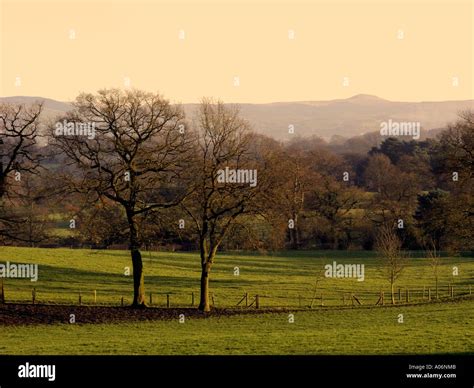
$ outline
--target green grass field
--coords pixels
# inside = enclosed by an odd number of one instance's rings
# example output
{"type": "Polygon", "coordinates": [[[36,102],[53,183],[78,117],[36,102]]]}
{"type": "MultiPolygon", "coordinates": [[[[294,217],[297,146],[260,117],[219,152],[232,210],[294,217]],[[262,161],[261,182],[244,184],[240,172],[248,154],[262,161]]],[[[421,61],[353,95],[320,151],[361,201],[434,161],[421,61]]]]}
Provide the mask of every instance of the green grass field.
{"type": "MultiPolygon", "coordinates": [[[[246,292],[251,296],[259,294],[262,307],[286,306],[295,307],[309,305],[315,294],[317,298],[314,305],[320,304],[321,292],[326,306],[343,304],[343,294],[353,293],[365,304],[375,304],[382,289],[387,294],[390,288],[379,259],[371,252],[320,251],[282,253],[277,256],[219,254],[211,274],[211,287],[217,307],[234,307],[246,292]],[[334,262],[345,264],[365,264],[365,280],[360,282],[353,278],[321,278],[314,293],[316,278],[325,265],[334,262]],[[239,277],[233,274],[237,266],[239,270],[239,277]]],[[[0,262],[35,263],[39,264],[39,278],[37,282],[24,279],[5,279],[5,293],[8,301],[31,301],[32,288],[36,288],[38,302],[77,303],[79,291],[85,304],[93,302],[93,291],[97,290],[97,303],[119,304],[122,296],[130,304],[132,299],[132,276],[124,276],[125,267],[131,267],[131,260],[127,251],[107,251],[0,247],[0,262]]],[[[143,258],[147,293],[153,293],[153,304],[158,306],[166,304],[166,294],[170,293],[171,306],[190,306],[192,291],[197,296],[199,289],[200,268],[198,254],[192,253],[145,252],[143,258]]],[[[455,294],[467,293],[474,278],[474,257],[449,257],[443,259],[439,271],[440,297],[449,295],[448,284],[453,284],[455,294]],[[458,267],[459,276],[453,276],[453,267],[458,267]]],[[[429,287],[434,295],[433,271],[426,258],[411,258],[396,286],[402,288],[402,297],[405,298],[404,289],[409,287],[411,300],[422,300],[424,286],[426,298],[429,287]]]]}
{"type": "Polygon", "coordinates": [[[190,319],[181,324],[177,320],[141,323],[68,325],[10,326],[1,328],[0,354],[70,354],[74,355],[93,354],[126,354],[183,355],[210,354],[217,355],[286,354],[421,354],[474,353],[474,302],[470,300],[456,303],[436,303],[418,306],[397,307],[391,308],[300,311],[294,313],[294,323],[289,323],[288,313],[251,315],[220,318],[190,319]],[[403,314],[403,323],[398,323],[399,314],[403,314]]]}
{"type": "MultiPolygon", "coordinates": [[[[355,293],[365,305],[374,305],[382,288],[388,294],[389,286],[379,260],[370,252],[332,252],[294,252],[270,256],[234,254],[219,254],[211,276],[211,289],[218,307],[234,307],[245,293],[262,295],[261,307],[284,306],[295,309],[295,323],[289,323],[288,312],[201,319],[187,319],[184,323],[165,321],[112,324],[73,324],[25,326],[6,326],[1,328],[0,354],[372,354],[473,353],[474,301],[470,299],[406,306],[371,308],[359,307],[340,309],[343,293],[355,293]],[[334,260],[338,263],[365,264],[365,280],[322,278],[318,285],[315,309],[305,309],[312,299],[316,277],[323,267],[334,260]],[[326,309],[319,308],[321,292],[326,309]],[[239,267],[240,275],[234,276],[234,267],[239,267]],[[403,314],[403,323],[398,322],[399,314],[403,314]]],[[[0,247],[0,262],[39,263],[39,282],[20,279],[5,279],[5,294],[7,301],[31,301],[31,288],[36,287],[38,302],[77,303],[79,291],[85,304],[93,302],[93,290],[97,290],[98,303],[118,305],[122,296],[131,303],[132,277],[124,275],[124,268],[132,265],[127,251],[105,251],[0,247]]],[[[195,253],[170,253],[155,252],[143,254],[147,293],[153,292],[154,306],[163,306],[169,292],[172,306],[191,306],[191,294],[199,291],[199,259],[195,253]]],[[[454,285],[455,295],[468,294],[474,275],[474,261],[472,257],[448,257],[443,259],[440,271],[440,296],[448,299],[447,283],[454,285]],[[453,277],[453,267],[458,267],[459,275],[453,277]]],[[[433,272],[425,258],[411,258],[396,287],[410,288],[412,301],[423,302],[422,288],[434,290],[433,272]]]]}

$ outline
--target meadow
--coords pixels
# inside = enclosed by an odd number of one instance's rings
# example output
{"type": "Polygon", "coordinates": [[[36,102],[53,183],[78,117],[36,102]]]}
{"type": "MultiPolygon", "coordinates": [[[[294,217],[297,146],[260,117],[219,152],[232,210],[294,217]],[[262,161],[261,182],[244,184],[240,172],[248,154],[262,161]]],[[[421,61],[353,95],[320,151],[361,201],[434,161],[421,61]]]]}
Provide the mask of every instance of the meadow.
{"type": "MultiPolygon", "coordinates": [[[[219,253],[211,273],[211,289],[216,307],[235,307],[247,292],[250,304],[255,295],[259,294],[261,307],[308,307],[315,296],[313,306],[321,304],[321,293],[324,306],[335,306],[349,303],[350,293],[354,294],[364,304],[376,304],[382,289],[387,303],[390,287],[383,264],[373,251],[304,251],[300,252],[283,252],[272,255],[233,253],[219,253]],[[325,278],[324,266],[335,261],[339,264],[365,264],[364,281],[360,282],[355,278],[325,278]]],[[[93,303],[95,290],[98,304],[120,304],[123,296],[125,303],[132,303],[132,276],[126,276],[127,267],[131,270],[131,260],[128,251],[73,249],[53,249],[0,247],[0,262],[39,264],[38,282],[32,282],[27,279],[4,279],[6,301],[31,301],[33,287],[38,302],[69,303],[78,303],[79,292],[83,304],[93,303]]],[[[152,305],[165,307],[168,293],[171,307],[191,307],[193,291],[196,304],[199,291],[200,272],[199,257],[196,253],[144,252],[143,256],[147,299],[149,304],[149,293],[153,294],[152,305]]],[[[439,269],[439,297],[450,296],[448,285],[453,285],[455,295],[468,293],[474,278],[474,257],[443,257],[439,269]],[[455,266],[458,272],[457,277],[452,274],[455,266]]],[[[395,289],[401,288],[401,296],[404,301],[406,288],[410,289],[410,300],[423,300],[423,286],[427,299],[429,287],[433,298],[435,284],[433,272],[428,259],[421,257],[410,257],[395,289]]]]}
{"type": "MultiPolygon", "coordinates": [[[[380,260],[371,252],[319,252],[283,252],[277,255],[223,253],[218,256],[211,278],[211,286],[217,307],[234,307],[244,294],[261,295],[261,308],[287,307],[285,311],[270,310],[266,313],[202,318],[186,317],[182,323],[179,319],[101,324],[71,324],[2,326],[1,331],[0,354],[151,354],[155,355],[246,354],[473,354],[474,301],[468,290],[474,276],[474,261],[472,257],[444,257],[440,269],[440,301],[429,302],[419,294],[411,295],[414,303],[380,307],[374,306],[381,288],[388,293],[389,287],[380,260]],[[365,263],[365,281],[321,277],[321,269],[334,261],[338,263],[365,263]],[[343,305],[343,293],[354,293],[362,302],[362,306],[343,305]],[[451,299],[445,286],[450,283],[454,286],[455,298],[451,299]],[[308,306],[316,293],[317,297],[312,310],[308,306]],[[459,274],[453,277],[453,267],[457,267],[459,274]],[[319,304],[322,292],[324,307],[319,304]],[[238,266],[239,277],[235,275],[238,266]],[[314,293],[317,278],[318,286],[314,293]]],[[[39,277],[37,282],[21,279],[4,279],[6,302],[31,302],[32,287],[37,289],[37,303],[60,303],[77,304],[80,291],[83,304],[93,304],[93,290],[97,290],[97,304],[119,304],[122,296],[131,303],[132,277],[124,275],[124,267],[131,266],[127,251],[107,251],[0,247],[0,262],[39,263],[39,277]]],[[[166,293],[170,295],[171,307],[191,307],[191,293],[199,294],[199,259],[196,253],[151,252],[144,254],[147,293],[153,292],[153,307],[165,307],[166,293]]],[[[409,261],[396,287],[413,289],[434,288],[433,272],[426,259],[412,257],[409,261]]]]}
{"type": "Polygon", "coordinates": [[[0,354],[49,355],[211,355],[310,355],[321,354],[330,355],[343,354],[349,355],[428,354],[474,354],[474,300],[466,300],[458,302],[435,303],[416,306],[299,311],[293,313],[294,322],[290,324],[289,313],[275,313],[192,319],[163,321],[111,324],[69,324],[26,326],[6,326],[1,328],[0,354]],[[403,314],[403,323],[399,323],[400,314],[403,314]]]}

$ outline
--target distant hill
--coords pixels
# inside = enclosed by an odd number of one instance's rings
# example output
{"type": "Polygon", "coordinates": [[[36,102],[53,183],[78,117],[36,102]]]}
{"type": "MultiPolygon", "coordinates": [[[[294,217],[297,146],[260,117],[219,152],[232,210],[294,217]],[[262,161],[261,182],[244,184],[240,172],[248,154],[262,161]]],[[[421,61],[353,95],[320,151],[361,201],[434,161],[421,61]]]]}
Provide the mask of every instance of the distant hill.
{"type": "Polygon", "coordinates": [[[44,105],[44,112],[48,115],[53,115],[62,114],[66,112],[71,109],[71,104],[67,102],[63,102],[51,99],[41,97],[19,96],[14,96],[10,97],[0,97],[0,103],[4,102],[7,103],[22,104],[31,105],[37,102],[42,102],[44,105]]]}
{"type": "Polygon", "coordinates": [[[316,135],[328,139],[335,135],[350,137],[380,130],[380,122],[392,119],[392,121],[419,121],[425,130],[443,127],[449,122],[456,120],[458,111],[474,107],[474,100],[466,101],[424,102],[415,103],[409,102],[391,102],[374,96],[359,95],[343,100],[311,102],[280,103],[259,105],[242,105],[242,112],[244,116],[263,132],[278,138],[288,138],[288,125],[292,123],[295,127],[295,132],[304,136],[316,135]]]}
{"type": "MultiPolygon", "coordinates": [[[[429,102],[398,102],[385,100],[376,96],[361,94],[350,98],[322,101],[279,102],[264,104],[238,104],[241,109],[242,116],[248,120],[257,132],[282,140],[292,138],[288,132],[288,126],[293,124],[296,135],[305,137],[310,136],[318,136],[328,140],[335,136],[347,138],[362,135],[366,133],[379,131],[381,121],[419,121],[423,130],[429,130],[443,128],[447,123],[455,121],[459,112],[468,109],[474,109],[474,100],[429,102]]],[[[65,112],[71,107],[70,103],[39,97],[30,97],[17,96],[0,98],[0,102],[7,102],[31,104],[35,101],[44,101],[45,111],[46,116],[51,117],[65,112]]],[[[192,117],[197,110],[198,104],[183,104],[187,117],[192,117]]]]}

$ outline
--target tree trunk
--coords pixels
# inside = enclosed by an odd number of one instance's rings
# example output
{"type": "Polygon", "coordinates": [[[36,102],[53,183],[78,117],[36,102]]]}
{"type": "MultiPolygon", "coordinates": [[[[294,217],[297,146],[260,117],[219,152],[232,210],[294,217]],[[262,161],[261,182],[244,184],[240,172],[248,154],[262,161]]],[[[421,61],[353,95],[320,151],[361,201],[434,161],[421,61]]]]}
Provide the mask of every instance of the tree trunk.
{"type": "Polygon", "coordinates": [[[209,293],[209,276],[211,267],[210,263],[206,262],[205,264],[202,264],[201,283],[200,297],[200,301],[199,310],[206,312],[210,312],[209,293]]]}
{"type": "Polygon", "coordinates": [[[136,226],[133,215],[131,211],[127,209],[127,215],[129,227],[130,235],[130,250],[131,254],[133,271],[134,291],[134,295],[133,300],[132,307],[141,308],[146,307],[145,297],[144,278],[142,257],[139,249],[140,245],[138,236],[138,232],[136,226]]]}
{"type": "Polygon", "coordinates": [[[392,281],[391,286],[391,297],[392,305],[395,304],[395,299],[394,288],[394,284],[392,281]]]}
{"type": "Polygon", "coordinates": [[[294,223],[293,227],[294,228],[289,230],[290,234],[290,246],[292,250],[298,250],[299,244],[298,222],[298,216],[295,212],[293,215],[293,219],[294,223]]]}
{"type": "Polygon", "coordinates": [[[134,296],[132,306],[135,307],[146,307],[145,298],[144,278],[143,267],[142,259],[141,254],[138,248],[134,249],[131,249],[131,253],[133,269],[134,291],[134,296]]]}
{"type": "Polygon", "coordinates": [[[1,162],[0,165],[0,199],[3,198],[4,195],[6,190],[5,186],[5,179],[3,175],[2,168],[3,168],[1,162]]]}

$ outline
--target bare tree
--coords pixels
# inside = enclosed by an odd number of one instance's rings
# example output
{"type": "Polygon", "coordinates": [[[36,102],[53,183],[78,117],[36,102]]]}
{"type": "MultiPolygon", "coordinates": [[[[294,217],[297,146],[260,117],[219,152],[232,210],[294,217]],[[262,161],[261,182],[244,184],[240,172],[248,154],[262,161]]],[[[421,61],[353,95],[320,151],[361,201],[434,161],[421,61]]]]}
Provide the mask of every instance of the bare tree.
{"type": "Polygon", "coordinates": [[[239,117],[238,109],[225,106],[222,102],[215,103],[211,100],[205,98],[201,105],[198,119],[196,156],[193,173],[194,181],[192,193],[183,204],[183,209],[191,219],[198,241],[200,251],[201,271],[201,288],[199,309],[203,311],[210,311],[209,296],[209,282],[210,274],[219,246],[238,218],[246,214],[254,214],[258,212],[258,200],[266,184],[265,179],[261,174],[264,161],[255,150],[254,137],[251,132],[248,124],[239,117]],[[254,177],[257,178],[255,170],[258,165],[258,178],[258,184],[247,181],[224,181],[220,179],[226,171],[255,173],[254,177]]]}
{"type": "Polygon", "coordinates": [[[454,171],[459,173],[461,180],[471,181],[474,173],[474,110],[467,110],[459,113],[459,119],[453,124],[448,126],[448,129],[442,132],[439,137],[439,143],[436,150],[437,154],[436,157],[441,159],[441,168],[450,175],[454,171]]]}
{"type": "Polygon", "coordinates": [[[300,245],[300,237],[301,233],[300,226],[300,216],[303,211],[305,202],[305,195],[309,181],[309,166],[308,159],[303,150],[291,149],[282,152],[281,158],[278,164],[280,169],[279,177],[282,182],[276,189],[275,195],[273,196],[276,200],[278,212],[284,211],[289,224],[288,230],[290,247],[296,250],[300,245]]]}
{"type": "Polygon", "coordinates": [[[441,259],[440,254],[436,246],[436,244],[431,238],[425,245],[425,249],[426,257],[429,259],[431,268],[432,268],[435,281],[435,289],[436,299],[440,298],[439,297],[438,287],[439,277],[439,270],[441,263],[441,259]]]}
{"type": "MultiPolygon", "coordinates": [[[[26,181],[25,174],[37,174],[41,156],[38,151],[37,140],[39,133],[42,104],[36,103],[29,107],[24,105],[6,104],[0,104],[0,234],[9,239],[25,240],[16,233],[24,226],[24,220],[18,212],[12,211],[21,189],[22,182],[26,181]]],[[[25,192],[23,192],[22,199],[25,199],[25,192]]]]}
{"type": "Polygon", "coordinates": [[[453,125],[449,125],[447,130],[441,133],[435,156],[438,165],[437,170],[446,182],[445,187],[450,191],[449,201],[450,213],[451,218],[450,223],[455,229],[455,235],[452,239],[458,250],[461,245],[468,249],[473,249],[472,236],[474,232],[474,198],[472,194],[474,190],[474,112],[473,109],[459,113],[459,119],[453,125]],[[452,176],[456,174],[456,179],[452,176]]]}
{"type": "Polygon", "coordinates": [[[23,172],[36,173],[39,163],[38,153],[36,152],[37,138],[39,134],[40,117],[42,110],[42,104],[35,104],[30,107],[24,105],[0,104],[0,198],[3,198],[7,190],[7,179],[13,172],[22,174],[23,172]]]}
{"type": "Polygon", "coordinates": [[[120,205],[123,209],[128,226],[129,247],[133,266],[134,294],[132,307],[145,307],[144,271],[140,249],[142,243],[140,233],[139,222],[146,214],[177,205],[185,197],[186,192],[179,180],[189,161],[189,143],[183,120],[184,116],[181,107],[172,105],[158,94],[146,93],[138,90],[124,91],[113,89],[100,91],[96,94],[81,94],[74,103],[75,109],[65,119],[68,126],[70,122],[77,127],[71,128],[95,128],[86,134],[78,135],[79,131],[71,135],[70,131],[52,133],[51,142],[67,156],[69,163],[75,166],[74,175],[69,177],[68,183],[72,191],[90,196],[91,202],[96,202],[97,198],[105,198],[120,205]]]}
{"type": "Polygon", "coordinates": [[[401,242],[394,229],[393,225],[388,224],[384,224],[379,227],[376,238],[376,248],[380,255],[384,263],[384,266],[386,270],[386,275],[390,283],[392,304],[395,304],[395,300],[394,285],[396,281],[400,276],[405,266],[405,260],[401,248],[401,242]]]}

